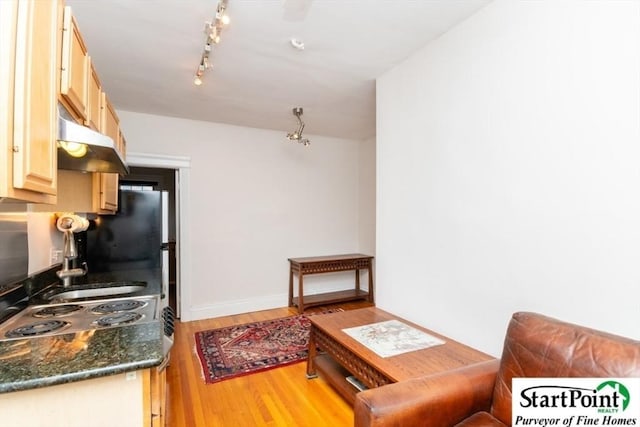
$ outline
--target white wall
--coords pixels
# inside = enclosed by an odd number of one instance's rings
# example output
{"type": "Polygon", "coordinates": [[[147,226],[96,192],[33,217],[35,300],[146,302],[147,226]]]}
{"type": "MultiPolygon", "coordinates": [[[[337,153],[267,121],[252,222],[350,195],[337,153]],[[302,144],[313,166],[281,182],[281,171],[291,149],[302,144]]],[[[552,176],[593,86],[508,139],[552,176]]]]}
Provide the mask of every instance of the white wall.
{"type": "MultiPolygon", "coordinates": [[[[309,256],[339,253],[359,252],[360,221],[370,222],[370,212],[359,212],[360,176],[360,141],[311,136],[312,144],[309,148],[285,140],[286,129],[280,132],[118,111],[130,152],[189,157],[191,161],[189,207],[191,222],[189,226],[192,281],[181,285],[190,287],[186,293],[190,300],[183,302],[182,320],[191,320],[287,305],[289,257],[309,256]]],[[[313,276],[305,280],[311,293],[354,286],[351,275],[313,276]]]]}
{"type": "Polygon", "coordinates": [[[531,310],[640,340],[640,1],[526,1],[496,0],[380,78],[377,85],[377,221],[377,265],[378,305],[495,355],[500,355],[506,325],[513,311],[531,310]]]}
{"type": "Polygon", "coordinates": [[[49,267],[53,264],[51,258],[51,248],[62,250],[63,246],[63,241],[62,234],[57,229],[55,225],[56,218],[54,213],[42,212],[27,212],[27,219],[28,238],[29,256],[29,263],[28,274],[34,274],[49,267]]]}
{"type": "Polygon", "coordinates": [[[358,208],[359,228],[359,248],[362,253],[375,256],[375,233],[376,219],[375,215],[376,203],[376,163],[375,159],[376,151],[376,142],[374,137],[360,142],[359,157],[359,177],[358,200],[359,204],[358,208]]]}

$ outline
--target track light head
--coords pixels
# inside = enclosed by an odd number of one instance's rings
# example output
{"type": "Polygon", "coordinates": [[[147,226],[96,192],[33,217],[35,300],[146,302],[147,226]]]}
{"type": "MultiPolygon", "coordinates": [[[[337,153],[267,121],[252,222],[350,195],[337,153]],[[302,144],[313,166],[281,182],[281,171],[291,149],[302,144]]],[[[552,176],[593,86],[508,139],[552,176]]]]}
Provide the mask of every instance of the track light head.
{"type": "Polygon", "coordinates": [[[292,109],[293,115],[297,118],[299,125],[298,129],[293,132],[287,133],[287,139],[291,141],[295,141],[304,145],[305,146],[309,146],[311,143],[309,139],[302,137],[302,133],[305,125],[301,118],[303,111],[303,107],[296,107],[292,109]]]}
{"type": "Polygon", "coordinates": [[[220,36],[223,26],[229,23],[229,18],[226,12],[227,4],[228,0],[219,0],[216,10],[215,18],[211,21],[205,22],[204,32],[206,36],[200,62],[193,81],[196,86],[202,85],[204,72],[209,69],[211,69],[211,63],[209,58],[213,50],[214,45],[217,45],[220,41],[220,36]]]}

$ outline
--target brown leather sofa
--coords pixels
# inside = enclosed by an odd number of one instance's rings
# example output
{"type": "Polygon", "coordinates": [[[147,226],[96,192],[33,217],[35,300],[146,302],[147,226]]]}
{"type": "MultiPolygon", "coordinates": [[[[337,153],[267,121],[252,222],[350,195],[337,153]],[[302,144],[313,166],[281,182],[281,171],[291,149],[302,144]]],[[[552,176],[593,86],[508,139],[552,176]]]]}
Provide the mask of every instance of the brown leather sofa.
{"type": "Polygon", "coordinates": [[[501,359],[474,365],[439,374],[396,383],[358,393],[354,406],[355,426],[396,426],[400,427],[417,426],[446,427],[451,426],[511,426],[511,378],[519,377],[640,377],[640,342],[561,321],[534,313],[520,312],[514,314],[508,327],[501,359]]]}

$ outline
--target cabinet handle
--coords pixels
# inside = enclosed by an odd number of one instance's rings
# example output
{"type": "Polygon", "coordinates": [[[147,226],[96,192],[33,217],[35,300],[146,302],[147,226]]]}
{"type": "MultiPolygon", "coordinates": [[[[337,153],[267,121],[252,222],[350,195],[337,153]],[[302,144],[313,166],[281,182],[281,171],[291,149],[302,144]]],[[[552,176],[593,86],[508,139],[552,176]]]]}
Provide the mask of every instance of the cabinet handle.
{"type": "Polygon", "coordinates": [[[19,148],[18,146],[14,146],[13,145],[12,150],[14,153],[18,153],[19,152],[19,148]]]}

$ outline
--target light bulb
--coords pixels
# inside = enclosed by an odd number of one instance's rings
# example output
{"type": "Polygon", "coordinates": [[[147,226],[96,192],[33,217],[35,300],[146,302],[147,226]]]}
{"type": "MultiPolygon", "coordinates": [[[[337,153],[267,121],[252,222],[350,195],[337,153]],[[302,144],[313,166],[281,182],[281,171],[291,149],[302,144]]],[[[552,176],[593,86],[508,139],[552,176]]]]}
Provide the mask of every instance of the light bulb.
{"type": "Polygon", "coordinates": [[[210,28],[209,34],[209,38],[214,39],[218,34],[217,28],[213,25],[211,25],[210,28]]]}
{"type": "Polygon", "coordinates": [[[71,142],[65,141],[60,141],[61,146],[67,153],[73,157],[80,158],[85,156],[87,152],[87,145],[82,143],[71,142]]]}
{"type": "Polygon", "coordinates": [[[199,75],[196,75],[193,81],[194,85],[198,86],[202,85],[202,80],[199,75]]]}
{"type": "Polygon", "coordinates": [[[221,21],[223,25],[228,25],[230,23],[230,19],[228,15],[225,14],[221,17],[221,21]]]}

